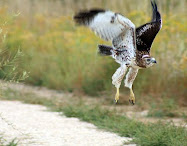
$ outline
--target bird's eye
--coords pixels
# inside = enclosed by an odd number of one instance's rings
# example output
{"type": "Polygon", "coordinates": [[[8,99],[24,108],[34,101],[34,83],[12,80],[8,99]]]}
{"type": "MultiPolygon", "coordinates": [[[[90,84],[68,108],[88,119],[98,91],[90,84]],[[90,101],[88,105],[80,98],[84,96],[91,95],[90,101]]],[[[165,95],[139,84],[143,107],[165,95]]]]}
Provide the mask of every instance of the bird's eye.
{"type": "Polygon", "coordinates": [[[151,59],[149,59],[151,58],[147,59],[148,63],[151,59]]]}

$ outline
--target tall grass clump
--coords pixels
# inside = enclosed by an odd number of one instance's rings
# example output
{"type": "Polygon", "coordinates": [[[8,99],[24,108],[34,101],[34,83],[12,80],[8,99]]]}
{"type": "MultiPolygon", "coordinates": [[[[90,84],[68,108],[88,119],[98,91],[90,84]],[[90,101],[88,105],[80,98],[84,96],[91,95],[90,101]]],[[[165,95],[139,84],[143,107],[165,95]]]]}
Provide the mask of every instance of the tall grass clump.
{"type": "MultiPolygon", "coordinates": [[[[21,57],[23,57],[23,54],[21,50],[20,49],[20,45],[19,47],[15,47],[11,49],[7,46],[7,35],[9,30],[8,30],[7,26],[8,24],[12,24],[12,22],[15,18],[17,15],[18,14],[14,14],[7,16],[7,17],[3,15],[0,16],[0,78],[4,80],[15,81],[21,81],[28,77],[28,76],[27,72],[22,69],[19,68],[21,64],[21,57]]],[[[0,12],[2,15],[5,11],[5,9],[1,9],[0,12]]]]}
{"type": "MultiPolygon", "coordinates": [[[[74,12],[84,8],[99,7],[110,9],[122,13],[134,22],[138,26],[147,22],[151,19],[151,9],[150,2],[143,0],[137,6],[137,1],[118,1],[109,3],[105,0],[101,1],[88,2],[83,0],[80,1],[66,0],[60,3],[56,1],[50,2],[52,1],[28,1],[25,6],[29,9],[25,10],[22,6],[22,3],[17,3],[11,2],[11,6],[4,8],[0,8],[0,16],[5,18],[10,16],[10,8],[15,11],[19,8],[21,15],[5,27],[8,29],[6,40],[3,47],[13,51],[17,48],[21,48],[24,54],[25,54],[22,69],[30,71],[30,78],[27,79],[26,82],[34,85],[43,86],[59,90],[74,91],[82,92],[94,96],[107,92],[111,93],[112,86],[111,81],[111,77],[119,65],[110,58],[108,57],[102,57],[97,55],[97,44],[102,44],[106,43],[94,35],[88,28],[78,27],[73,22],[72,17],[74,12]],[[57,10],[52,11],[54,6],[58,5],[59,11],[57,10]]],[[[163,27],[154,41],[151,51],[152,55],[157,59],[158,65],[146,70],[140,70],[134,85],[136,92],[144,94],[153,94],[157,97],[164,96],[181,99],[185,100],[187,80],[186,78],[187,72],[187,53],[186,46],[187,18],[185,14],[186,10],[184,7],[187,3],[183,0],[179,1],[175,0],[171,1],[159,1],[158,6],[163,18],[163,27]]],[[[6,6],[9,1],[3,4],[6,6]]]]}

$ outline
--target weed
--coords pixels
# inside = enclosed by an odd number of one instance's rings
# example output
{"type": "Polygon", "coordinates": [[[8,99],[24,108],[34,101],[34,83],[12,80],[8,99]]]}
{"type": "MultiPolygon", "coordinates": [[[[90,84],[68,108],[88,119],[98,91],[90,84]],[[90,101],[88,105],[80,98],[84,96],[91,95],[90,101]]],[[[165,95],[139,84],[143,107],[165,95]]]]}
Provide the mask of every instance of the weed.
{"type": "Polygon", "coordinates": [[[0,146],[17,146],[18,145],[18,141],[15,139],[17,138],[15,138],[9,142],[6,141],[6,138],[5,140],[3,134],[0,133],[0,146]]]}
{"type": "Polygon", "coordinates": [[[8,142],[10,143],[5,146],[17,146],[18,144],[17,140],[15,139],[14,139],[10,142],[8,142]]]}

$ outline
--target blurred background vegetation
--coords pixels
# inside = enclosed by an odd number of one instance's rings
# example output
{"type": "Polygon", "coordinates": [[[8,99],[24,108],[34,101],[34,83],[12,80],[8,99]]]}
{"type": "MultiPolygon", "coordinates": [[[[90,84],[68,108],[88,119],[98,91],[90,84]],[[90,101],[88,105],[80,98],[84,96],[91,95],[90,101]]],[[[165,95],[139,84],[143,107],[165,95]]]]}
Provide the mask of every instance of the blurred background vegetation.
{"type": "MultiPolygon", "coordinates": [[[[20,50],[25,54],[20,62],[21,70],[18,70],[17,74],[23,75],[23,70],[29,71],[29,77],[25,81],[26,83],[39,86],[45,86],[49,88],[94,96],[104,95],[113,99],[115,93],[115,89],[111,82],[112,75],[119,65],[110,57],[102,57],[97,55],[97,44],[111,44],[103,41],[96,36],[89,29],[82,27],[77,27],[72,20],[73,15],[79,10],[93,8],[101,8],[108,9],[121,13],[129,18],[137,26],[141,25],[150,21],[152,15],[150,1],[146,0],[136,1],[138,0],[96,0],[94,1],[80,0],[0,0],[0,31],[2,38],[6,37],[6,39],[1,41],[1,50],[7,49],[10,53],[20,50]]],[[[158,8],[162,14],[163,26],[156,38],[151,49],[151,53],[156,59],[158,64],[148,69],[140,71],[134,83],[134,89],[137,99],[148,100],[156,100],[160,103],[164,98],[168,98],[185,106],[187,103],[187,48],[187,12],[186,8],[187,4],[187,0],[158,0],[158,8]]],[[[11,72],[7,66],[6,70],[0,71],[0,77],[3,79],[6,73],[11,72]]],[[[129,91],[121,86],[122,95],[129,96],[129,91]]]]}

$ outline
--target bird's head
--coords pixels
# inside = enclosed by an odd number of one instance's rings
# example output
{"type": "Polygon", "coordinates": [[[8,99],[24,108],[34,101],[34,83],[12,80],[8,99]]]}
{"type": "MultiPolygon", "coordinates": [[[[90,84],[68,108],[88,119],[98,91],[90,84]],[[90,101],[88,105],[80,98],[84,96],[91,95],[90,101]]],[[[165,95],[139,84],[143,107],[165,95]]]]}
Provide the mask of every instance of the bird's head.
{"type": "Polygon", "coordinates": [[[155,64],[157,63],[155,58],[151,57],[148,55],[143,55],[142,58],[145,64],[146,68],[150,67],[155,64]]]}

